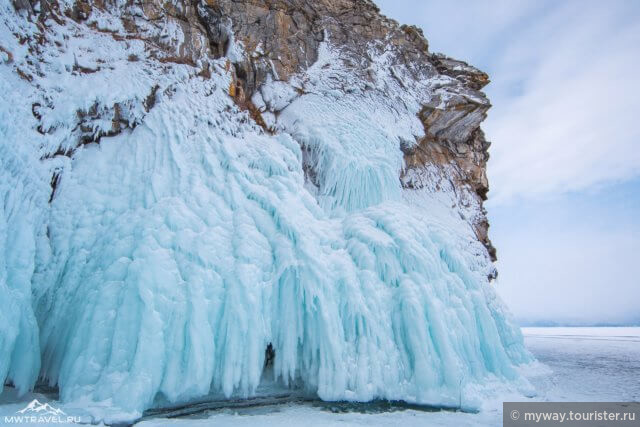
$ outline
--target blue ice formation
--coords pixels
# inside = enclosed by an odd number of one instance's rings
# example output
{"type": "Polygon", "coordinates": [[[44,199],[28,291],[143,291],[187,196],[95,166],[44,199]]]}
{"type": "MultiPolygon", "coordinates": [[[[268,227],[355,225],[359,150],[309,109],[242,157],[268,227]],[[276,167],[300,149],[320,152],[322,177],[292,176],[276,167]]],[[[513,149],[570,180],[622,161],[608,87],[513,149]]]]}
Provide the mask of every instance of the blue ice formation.
{"type": "MultiPolygon", "coordinates": [[[[447,195],[403,191],[399,179],[403,160],[395,131],[358,97],[337,98],[322,92],[295,100],[280,115],[283,131],[271,136],[252,124],[227,95],[230,79],[221,61],[214,64],[217,75],[205,81],[187,66],[178,65],[152,78],[122,60],[109,73],[83,76],[84,84],[70,78],[40,82],[50,86],[50,109],[41,113],[52,130],[44,136],[34,130],[29,104],[38,98],[27,83],[2,68],[0,112],[0,386],[7,382],[23,393],[33,387],[37,378],[59,387],[62,401],[88,400],[139,413],[161,399],[176,403],[215,393],[231,396],[250,396],[262,382],[266,346],[274,348],[273,374],[280,384],[299,386],[325,400],[362,401],[388,399],[451,407],[476,405],[482,390],[496,383],[520,383],[516,366],[531,360],[517,328],[513,326],[487,278],[491,263],[467,222],[447,207],[447,195]],[[71,139],[77,109],[117,103],[131,106],[132,127],[79,148],[71,157],[46,158],[42,153],[71,139]],[[158,81],[157,100],[148,112],[136,109],[158,81]],[[305,178],[304,163],[313,165],[313,186],[305,178]],[[51,196],[50,176],[54,169],[61,177],[51,196]],[[127,80],[118,88],[108,86],[119,75],[127,80]]],[[[61,56],[51,64],[72,60],[61,56]]]]}

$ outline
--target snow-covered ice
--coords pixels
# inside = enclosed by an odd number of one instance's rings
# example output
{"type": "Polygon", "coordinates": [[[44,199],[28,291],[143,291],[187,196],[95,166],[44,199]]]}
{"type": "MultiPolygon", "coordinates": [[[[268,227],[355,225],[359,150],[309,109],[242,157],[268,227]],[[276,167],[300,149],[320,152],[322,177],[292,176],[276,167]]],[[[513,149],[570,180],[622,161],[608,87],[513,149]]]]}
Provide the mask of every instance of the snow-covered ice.
{"type": "Polygon", "coordinates": [[[539,361],[553,368],[553,374],[548,377],[533,378],[532,382],[538,390],[543,390],[545,400],[554,401],[640,401],[640,327],[556,327],[542,328],[523,328],[527,346],[537,357],[539,361]]]}

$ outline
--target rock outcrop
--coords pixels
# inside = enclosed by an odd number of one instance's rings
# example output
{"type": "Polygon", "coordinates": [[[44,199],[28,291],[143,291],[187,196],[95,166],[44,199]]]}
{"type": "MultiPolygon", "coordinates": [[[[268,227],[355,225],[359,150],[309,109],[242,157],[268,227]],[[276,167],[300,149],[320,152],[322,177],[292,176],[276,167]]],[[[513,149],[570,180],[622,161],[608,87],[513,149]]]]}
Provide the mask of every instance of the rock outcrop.
{"type": "MultiPolygon", "coordinates": [[[[479,127],[491,105],[481,90],[489,81],[486,74],[463,62],[429,52],[427,42],[420,28],[400,24],[382,15],[376,5],[370,0],[257,0],[245,1],[223,0],[144,0],[121,3],[107,0],[14,0],[15,8],[31,14],[44,31],[48,19],[61,20],[67,17],[123,40],[142,40],[150,56],[160,61],[199,66],[203,75],[208,75],[206,58],[228,57],[235,78],[229,92],[260,126],[266,127],[261,111],[250,100],[267,79],[286,82],[293,76],[302,73],[317,61],[319,45],[328,38],[343,54],[343,66],[365,84],[372,81],[372,65],[376,56],[389,55],[390,75],[399,82],[400,89],[419,101],[421,106],[418,116],[424,128],[424,135],[403,143],[406,165],[403,177],[428,165],[456,167],[444,174],[455,181],[455,186],[474,195],[459,203],[477,205],[478,211],[470,219],[478,237],[495,261],[495,249],[488,238],[488,222],[481,205],[489,189],[486,173],[489,143],[479,127]],[[120,20],[118,31],[101,27],[99,16],[113,12],[120,20]],[[427,88],[419,84],[426,81],[440,81],[427,88]]],[[[403,179],[404,185],[412,189],[425,185],[419,179],[403,179]]],[[[395,97],[394,88],[383,88],[384,96],[395,97]]],[[[79,64],[78,72],[96,72],[79,64]]],[[[341,89],[348,92],[354,89],[345,84],[341,89]]],[[[26,42],[36,45],[44,40],[39,39],[26,42]]]]}

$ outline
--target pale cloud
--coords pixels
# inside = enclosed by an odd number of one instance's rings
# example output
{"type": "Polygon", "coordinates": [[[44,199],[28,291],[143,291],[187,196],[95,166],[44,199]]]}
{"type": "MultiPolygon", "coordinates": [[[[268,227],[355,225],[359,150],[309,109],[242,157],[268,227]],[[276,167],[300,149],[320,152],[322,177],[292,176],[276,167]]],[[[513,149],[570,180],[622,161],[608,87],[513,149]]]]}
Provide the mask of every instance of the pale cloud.
{"type": "Polygon", "coordinates": [[[637,303],[640,299],[638,254],[640,250],[640,225],[636,218],[640,208],[640,196],[633,190],[634,182],[626,185],[590,194],[573,195],[565,198],[494,210],[492,217],[492,236],[498,247],[498,279],[496,286],[505,301],[517,318],[525,322],[548,321],[563,323],[640,323],[640,312],[637,303]]]}
{"type": "Polygon", "coordinates": [[[498,250],[499,292],[517,317],[533,321],[582,322],[640,322],[636,301],[640,300],[640,274],[636,260],[640,249],[640,29],[640,1],[550,0],[376,0],[385,14],[401,22],[422,27],[432,49],[466,61],[489,73],[492,83],[485,90],[493,105],[483,126],[492,144],[488,169],[491,190],[487,204],[491,225],[490,236],[498,250]]]}
{"type": "Polygon", "coordinates": [[[637,256],[640,246],[637,234],[598,232],[577,233],[567,230],[556,235],[553,242],[544,238],[544,234],[530,235],[526,233],[512,234],[502,241],[502,256],[497,264],[500,274],[496,285],[502,297],[519,321],[526,324],[543,321],[573,324],[605,323],[612,324],[639,323],[640,319],[637,303],[639,297],[635,278],[640,272],[637,262],[637,256]],[[522,272],[536,272],[528,275],[522,272]]]}
{"type": "Polygon", "coordinates": [[[623,10],[608,9],[604,3],[597,7],[590,3],[579,9],[575,3],[566,3],[563,7],[555,9],[526,30],[507,47],[497,63],[493,79],[500,79],[503,74],[512,75],[519,69],[521,74],[521,92],[513,96],[504,88],[494,96],[495,107],[485,127],[494,142],[489,172],[494,204],[514,198],[531,197],[580,190],[614,181],[631,179],[640,173],[640,131],[636,123],[640,107],[640,77],[636,71],[640,66],[640,20],[628,21],[623,10]]]}
{"type": "Polygon", "coordinates": [[[640,128],[636,124],[640,106],[640,16],[640,3],[631,1],[571,1],[567,2],[515,1],[412,1],[384,0],[378,2],[384,12],[404,22],[417,24],[423,28],[433,50],[466,60],[488,72],[493,82],[485,89],[494,105],[484,126],[492,145],[488,172],[490,180],[490,204],[498,204],[522,198],[535,198],[588,188],[634,177],[640,174],[640,128]]]}

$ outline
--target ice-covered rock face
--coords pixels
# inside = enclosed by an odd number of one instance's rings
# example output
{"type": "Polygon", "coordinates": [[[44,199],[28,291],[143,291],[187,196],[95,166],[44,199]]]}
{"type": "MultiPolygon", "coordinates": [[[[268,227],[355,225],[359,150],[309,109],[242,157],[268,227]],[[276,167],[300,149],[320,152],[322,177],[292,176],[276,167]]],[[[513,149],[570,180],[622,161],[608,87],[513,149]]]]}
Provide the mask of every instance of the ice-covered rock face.
{"type": "Polygon", "coordinates": [[[0,201],[0,380],[25,392],[39,379],[59,387],[62,400],[121,408],[133,416],[160,401],[181,402],[207,395],[250,396],[264,380],[265,350],[270,347],[275,380],[330,400],[390,399],[453,407],[477,407],[482,395],[499,383],[526,388],[515,366],[532,360],[488,280],[494,274],[482,202],[486,188],[486,142],[478,126],[490,104],[479,90],[487,76],[461,62],[430,54],[420,33],[381,17],[369,1],[212,2],[22,1],[0,4],[0,201]],[[298,46],[286,35],[294,29],[301,38],[298,46]],[[355,25],[352,39],[340,30],[355,25]]]}

